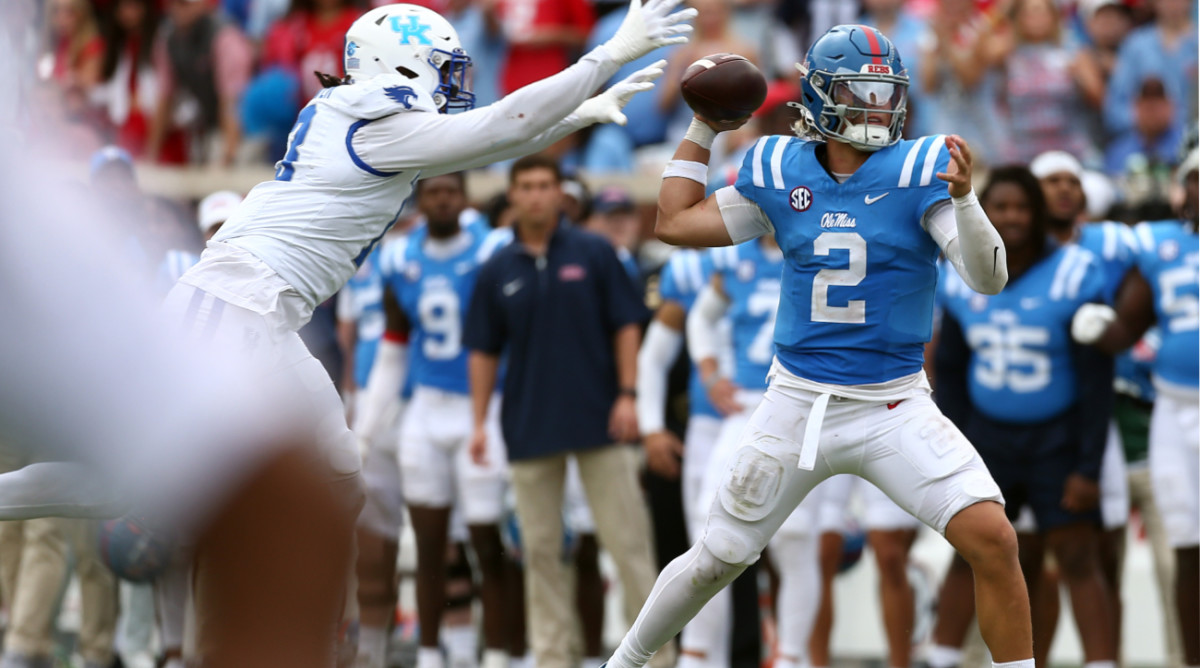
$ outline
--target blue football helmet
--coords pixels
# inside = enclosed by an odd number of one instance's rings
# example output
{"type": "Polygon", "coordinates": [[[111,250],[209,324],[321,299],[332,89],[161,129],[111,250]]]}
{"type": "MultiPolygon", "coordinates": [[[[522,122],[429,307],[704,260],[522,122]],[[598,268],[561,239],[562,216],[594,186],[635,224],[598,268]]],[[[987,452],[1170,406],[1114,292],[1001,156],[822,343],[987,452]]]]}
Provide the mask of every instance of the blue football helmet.
{"type": "Polygon", "coordinates": [[[872,152],[899,142],[905,118],[909,80],[897,49],[880,31],[864,25],[839,25],[830,29],[812,45],[803,64],[797,66],[801,73],[802,101],[796,105],[806,126],[827,139],[845,142],[862,151],[872,152]]]}

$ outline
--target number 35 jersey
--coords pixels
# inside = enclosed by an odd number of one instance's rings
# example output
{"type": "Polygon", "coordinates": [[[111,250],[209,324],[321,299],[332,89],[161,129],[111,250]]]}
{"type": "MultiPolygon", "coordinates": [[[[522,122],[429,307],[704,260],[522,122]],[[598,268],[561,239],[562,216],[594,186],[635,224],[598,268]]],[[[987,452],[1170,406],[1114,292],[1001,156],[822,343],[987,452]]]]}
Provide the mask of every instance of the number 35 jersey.
{"type": "Polygon", "coordinates": [[[1155,360],[1154,373],[1157,380],[1195,390],[1200,384],[1200,262],[1200,248],[1197,232],[1188,230],[1180,221],[1160,221],[1140,224],[1134,230],[1139,246],[1136,256],[1137,267],[1152,288],[1156,318],[1162,334],[1162,345],[1155,360]]]}
{"type": "Polygon", "coordinates": [[[767,388],[767,376],[776,351],[773,340],[781,289],[782,257],[777,251],[766,249],[758,239],[735,246],[710,249],[706,262],[712,272],[721,275],[723,289],[731,304],[727,315],[732,325],[732,344],[734,356],[734,368],[733,381],[740,387],[751,390],[767,388]]]}
{"type": "Polygon", "coordinates": [[[902,141],[874,153],[841,184],[825,170],[816,154],[825,144],[784,136],[763,137],[747,154],[734,188],[744,197],[756,203],[770,220],[785,257],[781,298],[774,335],[779,362],[795,375],[818,382],[842,385],[881,383],[919,372],[922,368],[924,343],[930,339],[937,276],[935,261],[940,249],[921,224],[929,207],[949,197],[946,184],[934,175],[948,170],[949,155],[941,135],[902,141]]]}
{"type": "Polygon", "coordinates": [[[385,284],[389,287],[410,323],[410,376],[411,383],[461,394],[468,394],[467,371],[467,353],[462,344],[463,324],[481,263],[480,249],[488,231],[483,224],[464,226],[460,234],[449,240],[431,240],[425,227],[418,228],[405,239],[385,247],[380,262],[385,284]]]}
{"type": "Polygon", "coordinates": [[[1104,302],[1106,277],[1098,258],[1081,247],[1070,245],[1051,249],[1028,270],[1010,282],[999,295],[987,296],[973,292],[951,268],[944,267],[940,295],[944,308],[960,325],[971,353],[968,375],[968,392],[974,408],[994,420],[1019,424],[1039,423],[1061,414],[1075,403],[1078,392],[1070,326],[1075,311],[1086,302],[1104,302]]]}

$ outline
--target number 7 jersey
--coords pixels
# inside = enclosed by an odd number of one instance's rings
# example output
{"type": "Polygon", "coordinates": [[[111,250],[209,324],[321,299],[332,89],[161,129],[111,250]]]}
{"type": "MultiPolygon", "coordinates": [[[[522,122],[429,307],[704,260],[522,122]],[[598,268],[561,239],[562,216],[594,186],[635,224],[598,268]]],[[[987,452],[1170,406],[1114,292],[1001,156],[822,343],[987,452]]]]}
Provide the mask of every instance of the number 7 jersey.
{"type": "Polygon", "coordinates": [[[940,249],[921,224],[928,208],[949,198],[946,186],[934,174],[947,171],[949,159],[942,135],[902,141],[872,154],[856,172],[841,184],[823,168],[815,152],[825,144],[786,136],[762,137],[747,155],[734,186],[741,195],[757,204],[770,220],[785,257],[780,305],[774,333],[778,360],[791,372],[808,380],[839,385],[877,384],[916,373],[922,368],[924,343],[930,339],[937,278],[935,262],[940,249]]]}

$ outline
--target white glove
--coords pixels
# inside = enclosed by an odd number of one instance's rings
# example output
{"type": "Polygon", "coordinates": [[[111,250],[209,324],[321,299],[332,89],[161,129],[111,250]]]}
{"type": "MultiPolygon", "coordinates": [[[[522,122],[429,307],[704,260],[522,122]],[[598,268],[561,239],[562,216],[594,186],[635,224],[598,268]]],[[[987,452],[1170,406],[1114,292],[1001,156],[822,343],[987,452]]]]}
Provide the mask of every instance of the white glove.
{"type": "Polygon", "coordinates": [[[1071,334],[1075,341],[1087,345],[1095,343],[1104,333],[1107,328],[1116,318],[1116,311],[1108,305],[1095,303],[1085,303],[1074,314],[1071,325],[1071,334]]]}
{"type": "Polygon", "coordinates": [[[693,29],[689,21],[698,15],[698,10],[691,8],[672,12],[683,0],[648,0],[644,7],[641,0],[632,0],[627,13],[616,33],[604,46],[612,58],[622,64],[628,63],[663,46],[686,43],[693,29]]]}
{"type": "Polygon", "coordinates": [[[663,75],[667,60],[661,60],[632,74],[628,77],[613,85],[603,92],[583,102],[574,112],[586,125],[609,122],[624,126],[628,119],[622,112],[623,108],[636,93],[654,88],[653,82],[663,75]]]}

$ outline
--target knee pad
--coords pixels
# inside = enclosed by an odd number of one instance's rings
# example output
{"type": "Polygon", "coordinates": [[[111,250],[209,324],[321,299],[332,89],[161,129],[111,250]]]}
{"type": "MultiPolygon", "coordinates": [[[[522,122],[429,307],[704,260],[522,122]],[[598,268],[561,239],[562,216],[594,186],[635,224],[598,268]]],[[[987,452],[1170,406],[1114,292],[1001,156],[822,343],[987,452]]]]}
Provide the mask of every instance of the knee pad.
{"type": "Polygon", "coordinates": [[[761,554],[761,548],[753,538],[745,533],[737,531],[732,527],[719,526],[711,521],[701,542],[703,553],[707,553],[708,557],[728,566],[744,567],[756,562],[761,554]]]}
{"type": "Polygon", "coordinates": [[[774,508],[781,489],[784,475],[784,463],[779,459],[753,447],[745,447],[740,450],[732,468],[719,489],[718,496],[722,506],[729,514],[740,520],[754,522],[762,519],[774,508]]]}

